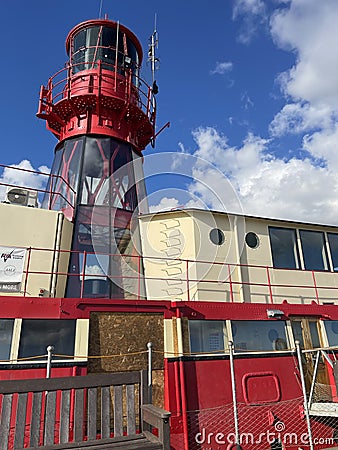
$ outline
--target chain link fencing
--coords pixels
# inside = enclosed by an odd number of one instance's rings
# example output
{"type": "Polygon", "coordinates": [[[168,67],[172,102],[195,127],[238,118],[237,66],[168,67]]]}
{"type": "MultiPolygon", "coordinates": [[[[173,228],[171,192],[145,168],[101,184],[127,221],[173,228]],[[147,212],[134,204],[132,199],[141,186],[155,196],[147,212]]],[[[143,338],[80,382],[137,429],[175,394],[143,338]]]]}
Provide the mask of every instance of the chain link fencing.
{"type": "MultiPolygon", "coordinates": [[[[308,450],[310,446],[310,441],[304,409],[303,397],[274,403],[255,405],[237,403],[238,431],[237,436],[242,450],[308,450]]],[[[173,430],[171,437],[171,444],[173,450],[187,450],[187,444],[189,450],[228,450],[236,448],[236,429],[233,410],[233,403],[213,408],[203,409],[187,412],[188,442],[184,443],[184,435],[173,430]]],[[[318,416],[311,415],[310,419],[313,449],[323,449],[338,446],[338,417],[318,416]]],[[[183,423],[183,416],[179,422],[183,423]]]]}

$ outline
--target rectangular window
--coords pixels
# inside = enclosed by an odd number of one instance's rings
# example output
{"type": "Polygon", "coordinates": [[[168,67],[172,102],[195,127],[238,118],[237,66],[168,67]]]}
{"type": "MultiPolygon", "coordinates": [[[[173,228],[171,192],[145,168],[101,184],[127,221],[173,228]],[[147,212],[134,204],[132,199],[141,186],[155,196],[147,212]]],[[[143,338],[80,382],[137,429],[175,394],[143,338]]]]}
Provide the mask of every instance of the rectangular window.
{"type": "Polygon", "coordinates": [[[332,262],[334,272],[338,272],[338,234],[332,233],[327,233],[332,262]]]}
{"type": "Polygon", "coordinates": [[[273,267],[277,268],[294,269],[299,269],[299,260],[297,248],[296,231],[293,229],[281,228],[269,227],[269,231],[271,250],[273,263],[273,267]]]}
{"type": "Polygon", "coordinates": [[[325,248],[325,244],[324,233],[315,231],[304,230],[300,230],[300,235],[303,255],[304,265],[305,270],[317,270],[319,271],[324,270],[328,270],[327,257],[325,248]]]}
{"type": "Polygon", "coordinates": [[[247,351],[245,350],[256,351],[283,350],[289,348],[289,345],[286,333],[285,321],[232,321],[232,333],[234,344],[236,350],[247,351]]]}
{"type": "Polygon", "coordinates": [[[338,322],[337,320],[335,321],[324,321],[324,325],[326,332],[328,340],[329,346],[337,346],[338,344],[338,322]]]}
{"type": "Polygon", "coordinates": [[[9,360],[11,351],[12,338],[14,322],[14,319],[0,319],[0,360],[6,361],[9,360]]]}
{"type": "Polygon", "coordinates": [[[203,353],[224,352],[228,341],[226,329],[224,321],[202,320],[194,320],[189,322],[190,346],[191,353],[203,353]]]}
{"type": "MultiPolygon", "coordinates": [[[[31,319],[23,319],[22,323],[19,350],[19,358],[26,358],[41,355],[41,359],[46,359],[45,355],[47,354],[47,347],[51,345],[54,347],[54,354],[61,355],[74,355],[76,321],[74,320],[53,319],[49,320],[31,319]]],[[[53,359],[62,359],[62,356],[55,357],[54,355],[53,359]]]]}

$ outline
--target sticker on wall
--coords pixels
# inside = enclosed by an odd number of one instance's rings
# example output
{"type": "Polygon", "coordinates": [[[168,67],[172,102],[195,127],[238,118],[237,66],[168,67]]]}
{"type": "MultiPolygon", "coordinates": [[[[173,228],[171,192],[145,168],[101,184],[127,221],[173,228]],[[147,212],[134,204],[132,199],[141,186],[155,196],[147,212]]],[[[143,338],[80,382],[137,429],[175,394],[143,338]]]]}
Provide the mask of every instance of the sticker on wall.
{"type": "Polygon", "coordinates": [[[26,251],[27,250],[23,248],[9,247],[0,247],[0,292],[19,292],[20,290],[22,280],[26,251]]]}

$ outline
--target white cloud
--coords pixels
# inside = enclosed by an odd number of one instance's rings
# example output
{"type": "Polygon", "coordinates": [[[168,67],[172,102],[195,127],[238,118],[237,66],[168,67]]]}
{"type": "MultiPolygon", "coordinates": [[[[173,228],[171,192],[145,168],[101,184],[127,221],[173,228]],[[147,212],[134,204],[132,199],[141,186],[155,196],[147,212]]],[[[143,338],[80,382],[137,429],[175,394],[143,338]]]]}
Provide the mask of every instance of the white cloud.
{"type": "Polygon", "coordinates": [[[331,109],[326,105],[314,107],[309,103],[301,104],[303,103],[291,103],[285,105],[279,113],[277,113],[270,125],[270,134],[277,137],[287,134],[298,134],[321,128],[325,128],[330,127],[334,118],[331,109]]]}
{"type": "Polygon", "coordinates": [[[238,41],[244,44],[249,44],[256,32],[259,26],[266,21],[266,8],[265,3],[261,0],[235,0],[233,8],[233,20],[237,20],[241,18],[243,22],[238,35],[238,41]]]}
{"type": "MultiPolygon", "coordinates": [[[[277,79],[287,100],[287,104],[275,116],[270,125],[270,132],[273,137],[280,137],[287,134],[309,134],[304,138],[305,148],[315,157],[322,153],[320,149],[314,149],[314,143],[320,141],[321,145],[326,147],[325,140],[329,139],[328,146],[332,148],[331,136],[335,134],[338,112],[338,83],[336,75],[338,71],[338,48],[334,44],[338,38],[338,30],[336,25],[338,21],[338,2],[334,0],[290,0],[287,5],[276,10],[270,21],[271,33],[276,45],[285,50],[295,52],[296,62],[290,69],[280,74],[277,79]],[[316,133],[313,140],[310,133],[316,133]]],[[[329,156],[324,154],[324,158],[329,156]]]]}
{"type": "Polygon", "coordinates": [[[212,70],[210,72],[211,75],[218,74],[222,75],[231,71],[232,71],[233,67],[233,63],[231,62],[216,62],[215,68],[212,70]]]}
{"type": "Polygon", "coordinates": [[[245,110],[247,110],[255,105],[249,96],[247,92],[244,92],[241,96],[241,101],[245,110]]]}
{"type": "MultiPolygon", "coordinates": [[[[237,195],[243,210],[245,214],[285,219],[338,224],[338,182],[335,170],[332,170],[332,164],[324,167],[318,166],[309,158],[302,160],[297,158],[283,159],[272,156],[268,151],[269,141],[253,135],[249,134],[241,147],[237,148],[229,146],[226,136],[222,135],[212,128],[201,128],[195,131],[194,137],[198,147],[193,155],[208,159],[215,167],[223,172],[224,176],[217,175],[217,171],[200,165],[194,169],[200,179],[206,184],[192,183],[189,189],[194,195],[199,196],[211,209],[224,209],[228,212],[243,212],[232,208],[237,206],[232,200],[237,195]],[[212,194],[212,190],[218,194],[222,202],[218,202],[212,194]]],[[[307,142],[307,148],[312,153],[311,145],[317,147],[320,142],[314,142],[314,138],[307,142]]],[[[326,147],[318,157],[324,157],[329,154],[332,149],[326,147]]],[[[338,128],[335,135],[330,136],[333,146],[338,137],[338,128]]],[[[321,139],[322,135],[318,134],[316,138],[321,139]]]]}
{"type": "Polygon", "coordinates": [[[250,14],[259,15],[264,14],[265,10],[265,5],[263,1],[261,0],[235,0],[233,10],[233,19],[235,19],[239,16],[245,14],[250,14]]]}
{"type": "MultiPolygon", "coordinates": [[[[188,187],[189,193],[211,208],[235,212],[242,212],[235,200],[238,196],[244,214],[338,225],[338,103],[338,48],[335,44],[338,40],[338,0],[274,0],[275,12],[270,21],[270,30],[276,46],[295,54],[295,64],[277,77],[285,98],[285,104],[272,120],[269,130],[271,138],[275,139],[289,135],[297,135],[302,139],[305,158],[296,157],[292,149],[283,148],[290,155],[286,158],[276,156],[272,150],[275,141],[250,134],[239,146],[231,146],[226,136],[211,127],[201,127],[192,133],[197,146],[192,156],[201,157],[193,168],[193,174],[198,181],[191,182],[188,187]]],[[[266,4],[261,0],[238,0],[234,2],[233,20],[241,19],[243,26],[240,37],[243,42],[248,43],[259,26],[266,24],[266,4]]],[[[172,198],[171,202],[174,206],[178,204],[172,198]]]]}
{"type": "Polygon", "coordinates": [[[101,276],[106,274],[108,272],[103,271],[103,270],[100,265],[95,264],[97,265],[86,265],[85,274],[85,279],[105,279],[102,277],[101,276]],[[99,275],[100,277],[96,276],[99,275]]]}
{"type": "Polygon", "coordinates": [[[149,211],[152,212],[166,211],[178,208],[180,206],[179,200],[173,197],[169,198],[167,197],[163,197],[158,204],[149,206],[149,211]]]}
{"type": "Polygon", "coordinates": [[[338,106],[338,85],[337,81],[338,63],[338,48],[335,44],[338,39],[338,2],[334,0],[291,0],[288,8],[280,8],[271,19],[271,32],[275,42],[278,46],[289,51],[294,51],[296,55],[296,64],[280,78],[283,90],[285,94],[296,100],[300,99],[310,102],[314,105],[327,105],[336,111],[338,106]]]}
{"type": "MultiPolygon", "coordinates": [[[[337,174],[338,168],[338,123],[336,123],[335,126],[330,129],[321,130],[321,131],[305,136],[303,140],[303,145],[306,150],[315,158],[322,159],[325,163],[329,170],[337,174]]],[[[325,187],[326,190],[326,184],[325,187]]]]}
{"type": "Polygon", "coordinates": [[[4,168],[2,173],[0,177],[0,197],[3,202],[6,192],[10,185],[30,188],[37,189],[44,189],[47,183],[48,179],[47,173],[49,175],[50,169],[46,166],[41,166],[37,169],[34,169],[30,161],[28,160],[23,160],[18,164],[14,164],[8,167],[4,168]],[[47,174],[42,176],[42,173],[47,174]]]}

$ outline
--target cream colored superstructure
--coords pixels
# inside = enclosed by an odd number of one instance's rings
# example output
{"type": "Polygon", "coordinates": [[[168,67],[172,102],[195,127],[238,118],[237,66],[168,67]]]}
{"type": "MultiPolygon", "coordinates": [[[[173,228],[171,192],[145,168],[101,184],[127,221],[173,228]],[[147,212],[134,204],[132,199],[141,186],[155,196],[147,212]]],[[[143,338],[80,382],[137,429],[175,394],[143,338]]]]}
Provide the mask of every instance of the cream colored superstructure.
{"type": "Polygon", "coordinates": [[[0,246],[26,249],[25,260],[20,292],[1,292],[1,295],[49,296],[54,297],[63,297],[65,292],[66,276],[68,269],[73,224],[66,219],[62,212],[52,211],[43,209],[2,203],[0,207],[0,246]]]}
{"type": "Polygon", "coordinates": [[[324,271],[304,270],[304,262],[300,253],[300,268],[296,270],[274,268],[269,235],[269,227],[295,229],[299,240],[299,229],[323,232],[326,240],[327,232],[338,233],[338,228],[316,225],[244,216],[199,210],[177,210],[173,211],[144,215],[139,217],[146,291],[148,300],[207,301],[277,303],[285,301],[292,303],[309,303],[313,301],[321,303],[338,303],[338,274],[333,269],[331,260],[331,267],[324,271]],[[209,233],[214,229],[222,230],[224,241],[219,245],[212,242],[209,233]],[[250,231],[258,237],[258,245],[253,249],[245,243],[245,238],[250,231]]]}

